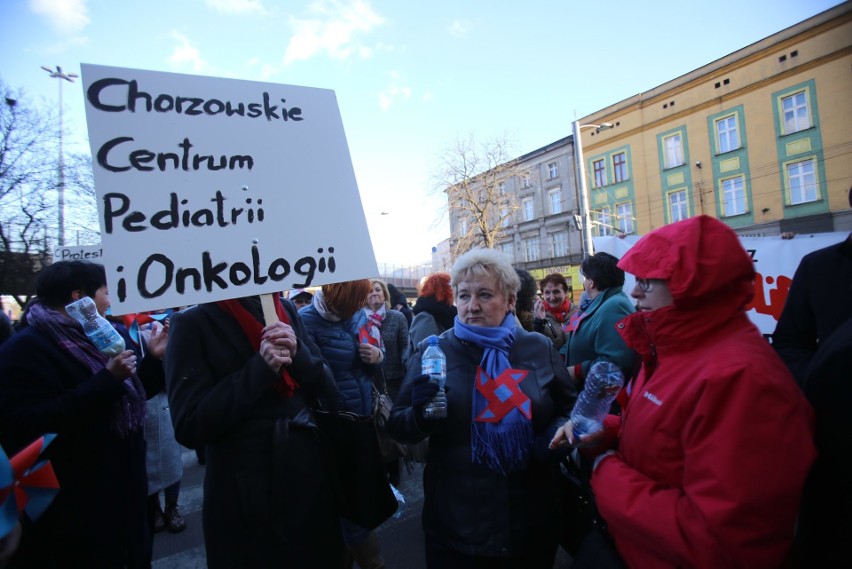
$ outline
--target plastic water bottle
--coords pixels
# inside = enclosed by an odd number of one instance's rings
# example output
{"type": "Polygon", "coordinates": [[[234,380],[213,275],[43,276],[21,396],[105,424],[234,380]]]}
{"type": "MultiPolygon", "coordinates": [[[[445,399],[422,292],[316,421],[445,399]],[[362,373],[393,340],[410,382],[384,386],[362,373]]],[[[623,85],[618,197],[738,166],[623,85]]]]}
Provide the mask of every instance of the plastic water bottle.
{"type": "Polygon", "coordinates": [[[397,501],[397,511],[393,514],[393,518],[397,519],[401,518],[404,512],[406,505],[405,497],[395,486],[391,484],[390,486],[397,501]]]}
{"type": "Polygon", "coordinates": [[[573,432],[576,437],[600,430],[611,405],[624,383],[624,376],[619,367],[610,362],[601,361],[593,364],[586,379],[584,389],[580,394],[572,411],[570,417],[573,424],[573,432]]]}
{"type": "Polygon", "coordinates": [[[439,338],[433,334],[427,339],[428,345],[422,357],[421,372],[430,376],[430,381],[437,383],[439,387],[438,391],[434,397],[425,405],[423,412],[423,417],[438,419],[446,418],[447,414],[447,402],[445,389],[446,375],[446,357],[439,345],[439,338]]]}
{"type": "Polygon", "coordinates": [[[81,324],[86,335],[99,351],[109,357],[114,357],[125,350],[125,343],[123,338],[109,322],[97,312],[96,306],[91,297],[86,296],[65,306],[67,313],[81,324]]]}

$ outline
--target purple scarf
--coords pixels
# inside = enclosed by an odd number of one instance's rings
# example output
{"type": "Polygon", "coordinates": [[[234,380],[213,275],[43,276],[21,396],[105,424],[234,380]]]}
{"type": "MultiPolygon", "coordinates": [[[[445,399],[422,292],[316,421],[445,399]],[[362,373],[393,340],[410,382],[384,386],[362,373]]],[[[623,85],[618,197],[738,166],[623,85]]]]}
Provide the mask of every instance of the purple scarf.
{"type": "MultiPolygon", "coordinates": [[[[80,324],[74,319],[35,300],[27,311],[27,323],[43,333],[76,360],[82,363],[94,374],[103,369],[109,358],[98,351],[85,334],[80,324]]],[[[144,424],[146,398],[144,388],[137,375],[133,375],[124,380],[125,395],[115,403],[111,416],[111,428],[114,433],[123,438],[128,434],[139,430],[144,424]]]]}
{"type": "MultiPolygon", "coordinates": [[[[491,403],[482,392],[488,389],[480,389],[478,382],[483,379],[484,384],[493,382],[507,370],[512,370],[508,356],[515,338],[516,326],[515,314],[508,313],[499,327],[468,326],[455,317],[454,331],[457,338],[484,348],[483,356],[478,368],[474,384],[471,435],[471,458],[474,463],[484,464],[490,469],[505,475],[515,470],[525,467],[529,457],[533,440],[530,401],[515,384],[514,399],[525,404],[512,408],[496,421],[486,419],[491,403]],[[488,377],[483,377],[481,371],[488,377]]],[[[523,378],[527,373],[519,370],[518,377],[523,378]]],[[[501,395],[510,390],[499,388],[501,395]]]]}

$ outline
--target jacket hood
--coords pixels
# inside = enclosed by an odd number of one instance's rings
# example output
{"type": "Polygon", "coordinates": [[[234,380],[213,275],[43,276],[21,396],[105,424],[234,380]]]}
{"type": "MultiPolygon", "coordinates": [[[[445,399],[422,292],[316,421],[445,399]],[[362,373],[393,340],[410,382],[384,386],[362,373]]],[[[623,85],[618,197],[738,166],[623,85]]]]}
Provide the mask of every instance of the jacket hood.
{"type": "Polygon", "coordinates": [[[696,217],[661,227],[642,237],[622,258],[618,264],[620,268],[640,278],[666,279],[676,307],[689,307],[702,304],[708,299],[741,309],[754,297],[754,266],[751,258],[742,246],[735,232],[721,221],[705,215],[696,217]]]}

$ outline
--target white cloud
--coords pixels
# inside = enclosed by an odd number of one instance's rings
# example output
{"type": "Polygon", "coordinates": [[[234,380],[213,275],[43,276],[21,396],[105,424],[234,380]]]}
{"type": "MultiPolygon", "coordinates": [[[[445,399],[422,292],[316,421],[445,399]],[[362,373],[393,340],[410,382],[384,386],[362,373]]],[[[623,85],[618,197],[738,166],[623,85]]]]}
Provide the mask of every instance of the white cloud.
{"type": "Polygon", "coordinates": [[[460,38],[466,36],[470,28],[469,23],[461,20],[453,20],[447,28],[447,30],[452,36],[460,38]]]}
{"type": "Polygon", "coordinates": [[[177,67],[184,67],[188,64],[194,71],[198,72],[202,71],[207,67],[207,63],[202,58],[199,50],[192,44],[187,36],[175,30],[170,30],[170,36],[178,43],[168,59],[171,63],[177,67]]]}
{"type": "Polygon", "coordinates": [[[266,11],[262,3],[258,0],[206,0],[207,6],[216,11],[223,14],[264,14],[266,11]]]}
{"type": "Polygon", "coordinates": [[[368,0],[320,0],[309,6],[312,17],[303,19],[291,17],[289,23],[293,33],[284,56],[284,65],[297,61],[303,61],[323,53],[334,59],[347,59],[353,56],[368,58],[374,51],[360,42],[357,38],[368,33],[384,23],[384,19],[372,8],[368,0]]]}
{"type": "Polygon", "coordinates": [[[399,100],[407,100],[411,98],[412,91],[410,87],[405,85],[400,84],[401,75],[395,71],[390,71],[391,83],[389,87],[379,93],[379,105],[382,111],[387,111],[393,104],[399,100]]]}
{"type": "Polygon", "coordinates": [[[31,11],[46,18],[52,27],[62,34],[76,34],[82,31],[90,22],[86,0],[29,0],[29,7],[31,11]]]}

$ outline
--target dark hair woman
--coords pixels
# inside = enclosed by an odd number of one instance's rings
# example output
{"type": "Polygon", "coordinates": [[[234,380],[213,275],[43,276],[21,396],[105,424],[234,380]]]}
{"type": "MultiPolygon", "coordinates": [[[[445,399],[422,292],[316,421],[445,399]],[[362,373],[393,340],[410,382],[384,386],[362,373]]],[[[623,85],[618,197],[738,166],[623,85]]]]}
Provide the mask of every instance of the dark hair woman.
{"type": "Polygon", "coordinates": [[[583,313],[568,341],[566,362],[570,373],[580,389],[584,384],[585,377],[593,364],[599,361],[610,361],[620,368],[626,380],[635,375],[641,362],[637,353],[628,347],[616,328],[616,322],[636,311],[622,289],[625,279],[624,271],[617,266],[619,259],[605,252],[599,252],[583,260],[581,267],[584,289],[591,300],[591,304],[583,313]]]}
{"type": "Polygon", "coordinates": [[[427,568],[462,567],[515,567],[551,569],[560,533],[557,492],[551,459],[558,458],[547,446],[558,428],[564,423],[576,397],[565,367],[550,340],[519,327],[513,313],[520,280],[505,256],[491,249],[475,249],[458,258],[452,270],[452,285],[459,312],[453,327],[442,334],[438,342],[447,359],[447,417],[443,420],[424,417],[424,404],[436,393],[437,385],[420,373],[422,352],[419,346],[411,360],[399,398],[390,415],[389,432],[397,439],[414,444],[429,435],[429,449],[424,475],[423,523],[427,568]]]}
{"type": "Polygon", "coordinates": [[[46,433],[57,433],[45,456],[51,461],[61,489],[52,504],[37,521],[23,519],[22,542],[9,567],[150,567],[152,541],[146,511],[147,487],[143,430],[146,394],[159,392],[164,384],[162,359],[168,336],[168,327],[150,339],[147,354],[137,366],[137,355],[129,349],[109,358],[96,349],[78,322],[67,314],[64,306],[85,296],[91,297],[102,316],[110,305],[104,267],[84,261],[61,261],[48,266],[39,273],[36,284],[37,298],[29,304],[23,326],[0,350],[0,444],[11,455],[46,433]]]}
{"type": "Polygon", "coordinates": [[[534,309],[534,330],[545,335],[553,342],[555,347],[559,349],[564,345],[568,335],[572,329],[573,318],[577,311],[571,300],[572,290],[563,276],[557,272],[545,276],[539,283],[542,298],[536,302],[534,309]]]}

